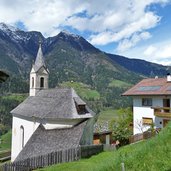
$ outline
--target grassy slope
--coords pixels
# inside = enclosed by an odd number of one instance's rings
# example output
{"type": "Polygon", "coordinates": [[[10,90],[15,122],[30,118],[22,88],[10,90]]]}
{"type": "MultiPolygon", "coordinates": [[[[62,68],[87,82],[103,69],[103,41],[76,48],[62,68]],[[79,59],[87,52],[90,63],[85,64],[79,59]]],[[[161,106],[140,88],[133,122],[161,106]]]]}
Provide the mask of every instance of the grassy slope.
{"type": "Polygon", "coordinates": [[[127,88],[132,86],[132,84],[119,80],[113,80],[109,83],[109,87],[118,87],[127,88]]]}
{"type": "Polygon", "coordinates": [[[24,101],[28,95],[29,94],[18,94],[12,93],[14,94],[10,94],[6,96],[2,96],[2,99],[5,100],[15,100],[19,102],[17,103],[20,103],[24,101]]]}
{"type": "Polygon", "coordinates": [[[5,134],[0,137],[1,141],[0,147],[0,151],[6,150],[10,150],[11,148],[11,137],[12,135],[11,130],[9,131],[5,134]]]}
{"type": "Polygon", "coordinates": [[[109,108],[108,108],[105,110],[100,112],[98,119],[99,122],[103,121],[101,122],[105,121],[109,121],[117,117],[118,115],[116,110],[109,108]]]}
{"type": "Polygon", "coordinates": [[[87,99],[88,100],[92,99],[96,100],[100,98],[100,96],[99,92],[95,91],[97,90],[93,90],[87,85],[82,83],[74,82],[63,82],[60,86],[66,87],[70,87],[74,88],[79,95],[83,98],[87,99]]]}
{"type": "Polygon", "coordinates": [[[123,161],[125,165],[125,169],[128,171],[171,171],[171,123],[170,123],[167,128],[163,129],[163,130],[160,134],[153,138],[149,140],[135,144],[126,146],[119,149],[119,150],[112,152],[104,152],[96,156],[92,156],[91,158],[78,161],[79,162],[74,162],[57,165],[42,169],[39,170],[44,171],[97,171],[106,171],[117,170],[115,171],[121,170],[121,164],[123,161]]]}

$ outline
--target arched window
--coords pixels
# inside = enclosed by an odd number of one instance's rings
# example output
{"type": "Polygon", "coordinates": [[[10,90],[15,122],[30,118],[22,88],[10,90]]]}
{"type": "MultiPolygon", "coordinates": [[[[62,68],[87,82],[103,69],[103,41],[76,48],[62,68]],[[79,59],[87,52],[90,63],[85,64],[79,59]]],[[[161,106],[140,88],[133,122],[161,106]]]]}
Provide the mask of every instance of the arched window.
{"type": "Polygon", "coordinates": [[[20,142],[21,150],[24,146],[24,127],[22,125],[20,128],[20,142]]]}
{"type": "Polygon", "coordinates": [[[44,77],[41,77],[40,80],[40,88],[44,88],[44,77]]]}
{"type": "Polygon", "coordinates": [[[34,86],[34,77],[32,77],[32,89],[34,86]]]}

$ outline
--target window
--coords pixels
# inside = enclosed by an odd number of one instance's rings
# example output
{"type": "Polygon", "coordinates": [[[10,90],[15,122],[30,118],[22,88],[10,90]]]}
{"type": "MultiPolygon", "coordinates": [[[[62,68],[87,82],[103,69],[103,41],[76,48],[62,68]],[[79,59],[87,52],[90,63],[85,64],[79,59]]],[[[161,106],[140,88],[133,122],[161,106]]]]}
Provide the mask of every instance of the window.
{"type": "Polygon", "coordinates": [[[22,125],[20,128],[20,142],[21,150],[24,146],[24,127],[22,125]]]}
{"type": "Polygon", "coordinates": [[[143,117],[142,120],[142,124],[145,125],[152,125],[153,121],[153,120],[154,119],[150,118],[143,117]]]}
{"type": "Polygon", "coordinates": [[[44,77],[41,77],[40,80],[40,88],[44,88],[44,77]]]}
{"type": "Polygon", "coordinates": [[[87,113],[87,111],[85,105],[78,105],[76,106],[78,114],[83,114],[87,113]]]}
{"type": "Polygon", "coordinates": [[[32,89],[34,86],[34,77],[32,77],[32,89]]]}
{"type": "Polygon", "coordinates": [[[143,98],[142,101],[142,106],[152,106],[152,99],[150,98],[143,98]]]}

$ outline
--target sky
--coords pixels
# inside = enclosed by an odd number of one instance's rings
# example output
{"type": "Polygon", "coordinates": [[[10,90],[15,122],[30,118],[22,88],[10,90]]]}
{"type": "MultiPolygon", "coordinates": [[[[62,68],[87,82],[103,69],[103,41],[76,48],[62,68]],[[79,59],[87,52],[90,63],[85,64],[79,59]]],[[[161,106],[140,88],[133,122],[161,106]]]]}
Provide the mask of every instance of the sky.
{"type": "Polygon", "coordinates": [[[171,0],[30,0],[26,1],[22,0],[0,0],[0,21],[17,27],[26,31],[40,31],[45,37],[56,36],[61,30],[66,30],[72,33],[82,36],[93,45],[101,50],[109,53],[116,54],[132,58],[144,59],[145,60],[165,65],[171,65],[171,0]]]}

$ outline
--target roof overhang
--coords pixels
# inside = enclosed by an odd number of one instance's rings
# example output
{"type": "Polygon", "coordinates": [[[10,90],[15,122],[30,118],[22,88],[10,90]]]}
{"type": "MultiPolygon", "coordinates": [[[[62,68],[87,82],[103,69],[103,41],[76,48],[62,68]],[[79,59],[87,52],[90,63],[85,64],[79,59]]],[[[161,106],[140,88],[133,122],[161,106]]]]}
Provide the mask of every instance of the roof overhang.
{"type": "Polygon", "coordinates": [[[125,95],[123,94],[120,96],[132,96],[130,97],[137,96],[171,96],[171,94],[129,94],[125,95]]]}

